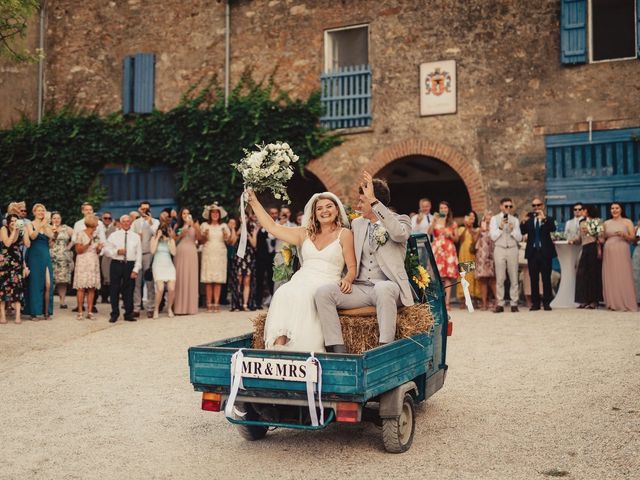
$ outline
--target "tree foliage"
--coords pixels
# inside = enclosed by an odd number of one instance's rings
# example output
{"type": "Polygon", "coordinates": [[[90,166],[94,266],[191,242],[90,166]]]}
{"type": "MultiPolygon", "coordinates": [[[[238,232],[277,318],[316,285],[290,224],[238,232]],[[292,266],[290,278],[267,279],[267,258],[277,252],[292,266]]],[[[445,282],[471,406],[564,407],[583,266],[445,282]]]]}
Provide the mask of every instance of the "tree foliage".
{"type": "Polygon", "coordinates": [[[22,47],[21,42],[26,36],[27,30],[27,21],[37,12],[39,5],[39,0],[0,0],[0,57],[7,58],[15,62],[21,62],[33,60],[37,57],[22,47]]]}
{"type": "Polygon", "coordinates": [[[157,111],[150,115],[127,118],[115,113],[103,119],[96,115],[64,109],[55,113],[48,113],[40,124],[24,119],[8,130],[0,131],[0,204],[4,209],[10,201],[25,200],[29,205],[40,201],[50,209],[60,210],[65,219],[78,218],[80,203],[88,200],[97,205],[106,197],[98,176],[106,165],[117,164],[146,169],[158,165],[168,165],[175,173],[177,203],[194,209],[214,200],[232,206],[243,188],[241,179],[235,177],[232,165],[244,155],[243,151],[263,142],[286,141],[300,158],[300,168],[339,143],[340,139],[327,133],[317,125],[321,110],[319,94],[315,93],[305,100],[293,100],[285,93],[276,88],[271,80],[257,84],[247,72],[231,93],[227,107],[221,90],[214,79],[199,89],[195,87],[185,94],[180,104],[166,113],[157,111]]]}

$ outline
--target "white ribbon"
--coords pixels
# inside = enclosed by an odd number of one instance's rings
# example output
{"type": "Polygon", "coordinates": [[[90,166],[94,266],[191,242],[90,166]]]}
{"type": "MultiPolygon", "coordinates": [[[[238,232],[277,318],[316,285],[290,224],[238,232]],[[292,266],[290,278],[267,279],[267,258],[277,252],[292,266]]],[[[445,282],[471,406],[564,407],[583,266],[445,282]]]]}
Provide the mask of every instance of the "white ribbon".
{"type": "Polygon", "coordinates": [[[466,279],[466,273],[463,269],[461,272],[460,270],[461,279],[461,283],[465,299],[465,303],[469,312],[474,312],[473,302],[472,302],[469,290],[470,283],[466,279]]]}
{"type": "Polygon", "coordinates": [[[314,427],[324,423],[324,411],[321,399],[322,387],[322,369],[319,360],[315,357],[313,352],[311,352],[311,356],[306,360],[307,368],[313,368],[314,365],[317,365],[317,372],[318,380],[317,384],[318,398],[318,404],[320,411],[320,421],[317,416],[315,400],[314,383],[309,374],[306,381],[307,397],[310,416],[312,424],[314,427]]]}
{"type": "Polygon", "coordinates": [[[241,225],[241,233],[237,251],[236,255],[241,258],[244,258],[245,254],[248,237],[247,228],[247,221],[245,211],[246,206],[245,203],[245,190],[241,195],[240,203],[241,225]]]}
{"type": "Polygon", "coordinates": [[[242,372],[243,356],[242,349],[240,349],[232,355],[230,369],[230,394],[225,407],[225,416],[229,418],[233,418],[234,405],[239,389],[244,389],[242,378],[242,372]]]}

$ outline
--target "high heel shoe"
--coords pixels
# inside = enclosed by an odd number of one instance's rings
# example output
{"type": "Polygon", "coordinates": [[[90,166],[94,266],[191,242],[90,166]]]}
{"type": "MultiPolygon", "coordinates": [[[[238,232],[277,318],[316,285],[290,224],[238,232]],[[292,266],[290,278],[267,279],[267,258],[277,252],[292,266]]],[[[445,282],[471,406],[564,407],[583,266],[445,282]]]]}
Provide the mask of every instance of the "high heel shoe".
{"type": "Polygon", "coordinates": [[[220,311],[220,305],[218,304],[213,304],[213,313],[219,313],[220,311]]]}
{"type": "Polygon", "coordinates": [[[83,320],[84,318],[84,317],[82,312],[78,312],[77,315],[77,320],[83,320]]]}
{"type": "Polygon", "coordinates": [[[247,304],[243,304],[242,309],[242,311],[249,311],[248,305],[247,304]]]}
{"type": "Polygon", "coordinates": [[[213,313],[214,311],[214,309],[213,304],[209,304],[208,303],[206,312],[209,313],[213,313]]]}
{"type": "Polygon", "coordinates": [[[94,318],[92,313],[90,311],[88,314],[87,312],[87,317],[85,317],[89,320],[93,320],[94,318]]]}

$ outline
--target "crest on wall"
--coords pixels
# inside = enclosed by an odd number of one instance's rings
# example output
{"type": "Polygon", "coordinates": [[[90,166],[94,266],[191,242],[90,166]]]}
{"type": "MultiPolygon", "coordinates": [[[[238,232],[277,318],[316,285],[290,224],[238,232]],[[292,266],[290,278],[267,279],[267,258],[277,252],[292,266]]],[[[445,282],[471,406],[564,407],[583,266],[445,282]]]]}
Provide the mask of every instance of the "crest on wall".
{"type": "Polygon", "coordinates": [[[452,78],[450,73],[438,67],[436,67],[433,71],[427,74],[425,81],[425,91],[426,95],[432,95],[439,96],[445,93],[451,93],[452,78]]]}
{"type": "Polygon", "coordinates": [[[420,116],[436,115],[456,113],[457,107],[457,90],[456,83],[457,81],[456,60],[446,60],[436,62],[422,63],[420,66],[419,78],[420,98],[420,116]]]}

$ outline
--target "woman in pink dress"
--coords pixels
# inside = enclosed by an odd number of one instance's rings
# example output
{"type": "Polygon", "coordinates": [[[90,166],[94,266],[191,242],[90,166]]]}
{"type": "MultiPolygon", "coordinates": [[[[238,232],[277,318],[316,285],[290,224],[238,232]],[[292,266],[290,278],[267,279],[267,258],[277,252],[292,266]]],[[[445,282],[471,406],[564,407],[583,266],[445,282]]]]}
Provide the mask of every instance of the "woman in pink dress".
{"type": "Polygon", "coordinates": [[[428,234],[433,235],[434,239],[432,246],[438,270],[445,286],[446,304],[446,308],[450,309],[451,285],[458,276],[458,261],[455,243],[458,239],[457,225],[453,218],[453,214],[448,202],[442,201],[439,205],[439,213],[435,215],[427,230],[428,234]]]}
{"type": "Polygon", "coordinates": [[[96,229],[98,225],[98,218],[95,216],[87,216],[84,221],[86,229],[79,233],[76,240],[75,249],[77,254],[74,275],[73,288],[77,290],[77,302],[78,308],[77,319],[82,321],[83,317],[82,307],[84,303],[85,292],[87,296],[87,319],[93,319],[92,312],[94,302],[96,289],[100,289],[101,284],[100,271],[100,263],[99,254],[103,246],[98,240],[96,229]]]}
{"type": "Polygon", "coordinates": [[[177,246],[175,258],[176,276],[176,291],[174,307],[174,313],[177,315],[183,315],[198,314],[199,279],[198,281],[198,258],[196,242],[201,239],[199,224],[193,220],[192,216],[188,208],[182,208],[178,217],[178,222],[176,226],[176,238],[177,246]]]}
{"type": "Polygon", "coordinates": [[[629,219],[623,217],[622,206],[614,201],[610,206],[611,218],[605,222],[603,235],[605,240],[603,251],[602,273],[604,302],[608,309],[622,311],[637,311],[636,295],[630,249],[630,242],[635,241],[635,234],[633,224],[629,219]]]}

